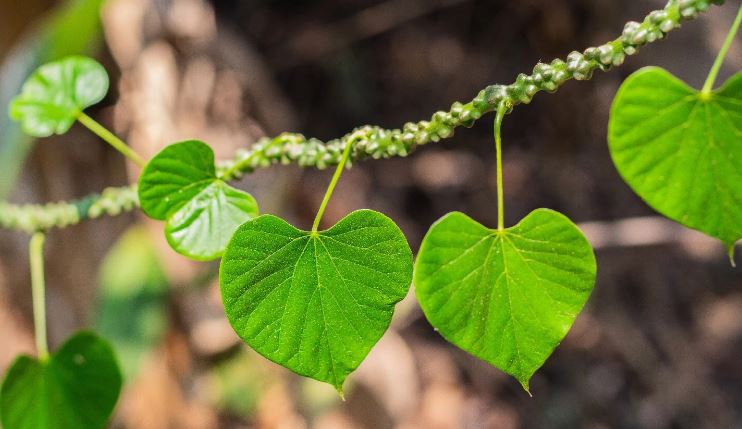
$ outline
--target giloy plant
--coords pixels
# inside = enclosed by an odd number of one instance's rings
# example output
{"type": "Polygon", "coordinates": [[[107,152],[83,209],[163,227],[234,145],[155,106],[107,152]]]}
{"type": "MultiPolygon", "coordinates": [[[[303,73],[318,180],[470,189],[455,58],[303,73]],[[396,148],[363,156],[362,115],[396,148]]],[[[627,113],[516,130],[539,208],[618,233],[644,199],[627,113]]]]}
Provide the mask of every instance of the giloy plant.
{"type": "MultiPolygon", "coordinates": [[[[529,103],[539,91],[555,92],[565,81],[590,79],[595,70],[609,70],[644,45],[663,39],[668,33],[723,0],[670,0],[664,9],[651,12],[642,22],[628,22],[621,36],[603,45],[568,54],[568,59],[536,64],[531,75],[521,74],[512,85],[489,85],[469,103],[454,103],[448,112],[437,112],[429,119],[391,130],[373,126],[360,127],[344,137],[326,143],[289,132],[261,140],[229,161],[217,162],[208,144],[194,140],[171,144],[147,162],[113,134],[83,112],[105,96],[109,82],[105,70],[90,58],[70,57],[43,66],[32,75],[10,107],[11,117],[21,122],[26,133],[37,138],[66,132],[77,120],[143,169],[137,185],[110,189],[78,201],[20,206],[0,201],[0,226],[32,233],[30,256],[38,358],[20,356],[6,375],[0,393],[0,420],[5,428],[98,428],[104,426],[115,404],[122,382],[115,356],[105,341],[90,333],[77,333],[53,354],[47,353],[42,241],[51,228],[72,226],[86,219],[133,210],[139,205],[147,216],[165,222],[164,233],[173,250],[195,260],[221,259],[220,284],[225,313],[234,330],[253,350],[296,373],[333,385],[342,396],[344,380],[357,368],[389,326],[395,307],[414,283],[418,301],[431,325],[453,344],[515,377],[528,392],[530,379],[559,345],[590,296],[596,277],[596,256],[582,232],[563,214],[544,208],[535,210],[511,228],[504,225],[501,123],[516,105],[529,103]],[[358,210],[323,230],[322,217],[342,173],[353,161],[408,155],[419,146],[452,137],[457,127],[469,126],[489,112],[494,112],[498,224],[489,228],[462,213],[451,213],[438,220],[425,235],[414,265],[412,252],[400,228],[387,216],[371,210],[358,210]],[[311,229],[299,228],[272,214],[259,215],[257,201],[250,195],[227,184],[245,174],[280,163],[321,169],[336,167],[311,229]]],[[[608,144],[615,166],[628,185],[656,211],[675,221],[721,240],[734,263],[734,245],[742,236],[742,73],[714,90],[718,72],[742,21],[741,8],[702,89],[697,91],[658,67],[643,69],[628,77],[617,94],[610,115],[608,144]]]]}

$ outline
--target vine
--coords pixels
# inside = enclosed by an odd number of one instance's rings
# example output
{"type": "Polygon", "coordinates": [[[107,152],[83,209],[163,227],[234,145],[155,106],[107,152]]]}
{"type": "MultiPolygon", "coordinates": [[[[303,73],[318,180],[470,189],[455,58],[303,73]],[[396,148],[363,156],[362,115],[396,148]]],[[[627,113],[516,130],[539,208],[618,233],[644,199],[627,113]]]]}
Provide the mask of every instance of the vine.
{"type": "MultiPolygon", "coordinates": [[[[598,270],[593,249],[577,226],[563,214],[540,207],[511,227],[504,226],[502,127],[505,116],[518,104],[528,104],[539,91],[554,92],[568,80],[588,80],[595,70],[609,70],[644,45],[664,38],[667,33],[722,0],[670,0],[664,9],[650,13],[642,22],[627,23],[621,36],[603,45],[568,54],[568,59],[536,64],[531,75],[521,74],[512,85],[489,85],[467,104],[454,103],[448,112],[438,111],[429,119],[391,130],[367,125],[328,143],[289,133],[261,140],[229,161],[216,163],[213,150],[204,142],[192,140],[170,144],[147,162],[116,136],[82,112],[105,97],[109,83],[104,68],[90,58],[72,57],[42,66],[30,77],[11,106],[11,116],[22,123],[25,133],[38,137],[66,133],[76,120],[143,169],[137,185],[107,190],[79,201],[19,206],[0,201],[0,227],[29,231],[34,319],[38,358],[19,356],[4,378],[0,398],[0,420],[6,428],[97,428],[105,424],[118,398],[122,377],[110,345],[90,332],[77,333],[50,355],[47,349],[44,292],[43,244],[47,230],[77,224],[83,220],[130,211],[138,206],[151,218],[164,221],[164,233],[172,249],[194,260],[221,259],[219,281],[226,317],[236,333],[258,353],[298,374],[331,384],[342,397],[345,378],[357,368],[389,326],[396,304],[406,296],[412,283],[426,319],[451,343],[515,377],[527,392],[530,379],[559,345],[590,296],[598,270]],[[460,212],[449,213],[433,224],[423,240],[415,262],[403,232],[389,217],[371,210],[354,211],[326,230],[320,229],[324,212],[345,169],[354,161],[408,155],[418,146],[452,137],[456,128],[472,126],[477,119],[493,111],[497,182],[497,227],[489,228],[460,212]],[[310,230],[302,230],[271,214],[260,215],[254,197],[227,183],[259,168],[291,163],[321,169],[336,167],[310,230]]],[[[727,247],[733,263],[733,246],[742,236],[742,145],[742,72],[717,89],[713,89],[720,67],[742,22],[742,6],[701,91],[695,90],[662,69],[645,67],[628,78],[619,90],[612,107],[607,142],[615,165],[627,184],[654,209],[681,224],[720,239],[727,247]]]]}
{"type": "MultiPolygon", "coordinates": [[[[637,54],[640,47],[661,40],[685,21],[695,19],[712,4],[721,5],[724,0],[670,0],[664,9],[650,12],[641,23],[633,21],[626,24],[620,37],[601,46],[588,48],[581,53],[575,51],[569,54],[566,60],[556,59],[549,64],[538,62],[531,75],[520,74],[511,85],[491,85],[479,92],[475,99],[465,104],[455,101],[448,112],[438,111],[428,120],[407,123],[400,129],[387,129],[370,125],[362,126],[343,137],[325,142],[296,133],[284,133],[272,138],[263,138],[246,150],[239,150],[233,159],[217,163],[218,175],[225,180],[237,179],[256,170],[278,164],[295,164],[301,167],[323,169],[337,165],[348,140],[355,136],[357,140],[348,161],[406,156],[419,146],[453,137],[455,129],[462,126],[470,127],[483,115],[496,109],[500,102],[506,100],[513,106],[529,102],[540,91],[554,92],[568,80],[589,80],[595,70],[607,70],[616,65],[622,64],[625,57],[637,54]]],[[[30,231],[73,225],[85,219],[99,217],[101,213],[89,217],[86,208],[91,207],[90,202],[102,197],[110,197],[107,206],[114,208],[108,214],[113,215],[134,210],[137,206],[131,205],[130,190],[125,188],[110,188],[107,193],[90,196],[78,201],[55,203],[51,206],[35,205],[14,205],[0,201],[0,227],[30,231]],[[37,225],[28,219],[38,219],[43,222],[37,225]]]]}

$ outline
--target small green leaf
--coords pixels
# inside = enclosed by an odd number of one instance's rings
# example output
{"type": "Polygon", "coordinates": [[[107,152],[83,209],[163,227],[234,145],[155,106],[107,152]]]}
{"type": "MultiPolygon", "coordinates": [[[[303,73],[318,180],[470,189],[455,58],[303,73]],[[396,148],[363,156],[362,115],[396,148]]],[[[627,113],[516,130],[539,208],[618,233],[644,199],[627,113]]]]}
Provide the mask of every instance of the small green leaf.
{"type": "Polygon", "coordinates": [[[100,429],[106,424],[118,398],[121,387],[121,375],[113,351],[105,341],[91,333],[82,332],[73,336],[55,353],[47,360],[41,362],[28,356],[20,356],[10,368],[4,380],[0,394],[0,408],[2,425],[7,429],[100,429]]]}
{"type": "Polygon", "coordinates": [[[416,261],[414,282],[418,299],[428,320],[447,340],[475,356],[488,362],[518,379],[527,391],[530,378],[542,365],[565,336],[590,295],[595,281],[596,264],[592,248],[577,227],[562,214],[548,209],[539,209],[532,212],[517,225],[500,231],[487,228],[461,213],[450,213],[435,223],[424,238],[416,261]]]}
{"type": "Polygon", "coordinates": [[[228,319],[239,336],[261,355],[301,375],[332,384],[342,393],[342,385],[348,374],[355,370],[389,326],[395,306],[408,292],[412,275],[412,254],[406,239],[396,224],[383,214],[369,210],[361,210],[352,213],[328,230],[315,233],[299,230],[278,217],[264,215],[247,222],[236,231],[225,252],[220,269],[220,282],[223,301],[228,319]]]}
{"type": "Polygon", "coordinates": [[[160,220],[166,220],[165,232],[168,242],[177,252],[197,260],[209,260],[221,256],[226,245],[237,227],[246,221],[258,215],[258,205],[251,195],[233,188],[217,178],[214,163],[214,154],[211,148],[203,142],[193,140],[177,143],[166,147],[150,161],[144,169],[140,178],[138,191],[142,209],[150,217],[160,220]]]}
{"type": "Polygon", "coordinates": [[[691,88],[664,70],[652,66],[636,72],[625,81],[617,95],[612,108],[608,136],[610,152],[618,171],[631,188],[654,209],[670,219],[719,239],[731,248],[742,235],[742,72],[731,78],[724,86],[710,94],[705,95],[691,88]]]}
{"type": "MultiPolygon", "coordinates": [[[[63,0],[55,4],[48,14],[24,31],[16,43],[23,45],[23,49],[16,49],[3,55],[2,64],[0,68],[0,106],[9,106],[13,98],[20,92],[26,77],[42,64],[74,54],[97,52],[102,43],[100,9],[104,0],[79,1],[75,0],[63,0]]],[[[2,113],[0,117],[0,173],[0,199],[7,199],[22,169],[26,165],[24,161],[34,146],[33,140],[23,132],[20,124],[13,123],[9,115],[2,113]]]]}
{"type": "Polygon", "coordinates": [[[58,61],[45,64],[36,70],[23,85],[21,94],[14,98],[10,106],[10,117],[21,122],[24,132],[35,137],[45,137],[55,134],[63,134],[68,131],[78,116],[84,109],[101,101],[108,91],[109,81],[106,71],[100,64],[90,58],[78,56],[70,56],[58,61]]]}

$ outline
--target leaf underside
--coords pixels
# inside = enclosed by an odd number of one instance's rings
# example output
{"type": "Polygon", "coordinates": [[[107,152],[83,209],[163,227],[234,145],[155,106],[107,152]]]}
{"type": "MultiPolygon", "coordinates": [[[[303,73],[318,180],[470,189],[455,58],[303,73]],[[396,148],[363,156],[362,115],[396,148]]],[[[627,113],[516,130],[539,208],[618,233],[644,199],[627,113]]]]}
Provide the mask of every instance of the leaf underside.
{"type": "Polygon", "coordinates": [[[23,85],[21,94],[14,98],[10,106],[10,115],[13,119],[21,122],[24,133],[36,137],[45,137],[55,134],[63,134],[69,130],[80,112],[102,100],[108,91],[109,83],[108,76],[103,66],[90,58],[78,56],[72,56],[40,66],[23,85]]]}
{"type": "Polygon", "coordinates": [[[28,356],[19,357],[10,368],[3,383],[0,395],[0,410],[3,426],[8,429],[100,429],[105,425],[116,403],[121,387],[121,375],[111,347],[104,341],[91,333],[82,332],[72,337],[47,361],[41,362],[28,356]]]}
{"type": "Polygon", "coordinates": [[[418,299],[428,320],[447,340],[473,355],[488,362],[518,379],[527,391],[530,378],[551,354],[567,333],[592,291],[596,273],[596,264],[592,248],[577,227],[563,215],[547,209],[537,209],[515,226],[501,231],[486,228],[462,213],[450,213],[434,224],[424,239],[416,262],[414,282],[418,299]]]}
{"type": "Polygon", "coordinates": [[[617,95],[612,108],[608,138],[611,155],[620,174],[633,190],[650,206],[670,219],[719,239],[731,249],[742,236],[742,74],[736,75],[707,98],[666,71],[655,67],[641,69],[626,80],[617,95]]]}
{"type": "Polygon", "coordinates": [[[258,204],[251,195],[231,187],[216,176],[213,150],[201,141],[185,141],[168,146],[152,159],[144,169],[139,182],[139,194],[142,210],[152,218],[166,221],[165,230],[166,238],[173,249],[182,254],[197,260],[210,260],[220,256],[233,233],[239,225],[258,215],[258,204]]]}
{"type": "Polygon", "coordinates": [[[220,283],[225,310],[230,323],[242,339],[263,356],[301,375],[332,384],[342,393],[342,385],[348,374],[355,370],[389,326],[395,304],[404,298],[410,286],[412,273],[412,254],[404,235],[388,217],[370,210],[361,210],[352,213],[328,230],[313,234],[297,229],[278,217],[264,215],[247,222],[238,229],[226,250],[220,268],[220,283]]]}

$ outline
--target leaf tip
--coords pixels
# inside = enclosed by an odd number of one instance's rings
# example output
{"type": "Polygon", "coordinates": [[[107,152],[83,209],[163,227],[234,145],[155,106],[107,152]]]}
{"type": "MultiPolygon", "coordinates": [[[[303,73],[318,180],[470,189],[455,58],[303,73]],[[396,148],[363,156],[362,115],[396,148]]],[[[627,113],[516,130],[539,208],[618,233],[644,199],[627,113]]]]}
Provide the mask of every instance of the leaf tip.
{"type": "Polygon", "coordinates": [[[338,386],[334,386],[341,400],[341,401],[345,402],[346,400],[345,396],[344,395],[342,384],[338,386]]]}
{"type": "Polygon", "coordinates": [[[731,266],[736,269],[735,252],[735,243],[732,243],[727,245],[727,252],[731,266]]]}
{"type": "Polygon", "coordinates": [[[518,379],[519,382],[524,390],[529,396],[529,397],[533,397],[532,393],[530,392],[529,381],[531,379],[518,379]]]}

